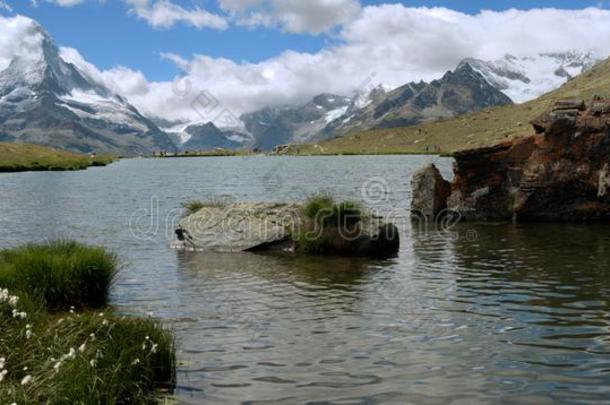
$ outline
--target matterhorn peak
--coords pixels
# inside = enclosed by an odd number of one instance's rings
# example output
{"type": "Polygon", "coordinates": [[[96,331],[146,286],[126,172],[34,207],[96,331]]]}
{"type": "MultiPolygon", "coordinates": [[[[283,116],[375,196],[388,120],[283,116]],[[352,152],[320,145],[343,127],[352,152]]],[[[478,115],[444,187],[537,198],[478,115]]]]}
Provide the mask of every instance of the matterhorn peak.
{"type": "Polygon", "coordinates": [[[83,91],[95,93],[104,96],[110,96],[109,91],[89,78],[74,65],[66,62],[61,58],[59,49],[53,40],[40,24],[30,19],[24,30],[18,46],[19,50],[14,56],[7,69],[0,73],[0,88],[9,92],[20,87],[26,87],[36,91],[49,91],[57,95],[69,94],[76,89],[83,91]]]}
{"type": "Polygon", "coordinates": [[[0,74],[0,131],[9,139],[64,148],[82,152],[102,152],[126,155],[147,154],[157,149],[172,150],[176,148],[170,137],[140,113],[124,99],[90,77],[75,65],[64,60],[57,45],[41,25],[30,19],[18,16],[4,22],[14,41],[0,41],[5,47],[7,58],[1,61],[3,70],[0,74]]]}

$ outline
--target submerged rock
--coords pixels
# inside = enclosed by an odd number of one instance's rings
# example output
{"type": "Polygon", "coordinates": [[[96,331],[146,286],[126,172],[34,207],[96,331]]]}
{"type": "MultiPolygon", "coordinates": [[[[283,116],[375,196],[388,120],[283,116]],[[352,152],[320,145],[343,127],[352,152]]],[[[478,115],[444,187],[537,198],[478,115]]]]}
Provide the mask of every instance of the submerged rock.
{"type": "Polygon", "coordinates": [[[300,247],[308,242],[313,242],[320,250],[312,253],[371,257],[392,255],[399,250],[399,237],[398,228],[392,224],[385,223],[382,218],[366,213],[356,222],[347,226],[330,225],[316,226],[302,216],[302,206],[294,204],[271,204],[267,203],[249,204],[238,204],[206,206],[181,220],[176,231],[178,241],[173,243],[173,248],[200,251],[229,252],[262,251],[308,251],[300,247]]]}
{"type": "Polygon", "coordinates": [[[532,121],[536,134],[503,142],[493,146],[462,151],[455,153],[455,178],[451,186],[451,194],[446,201],[448,210],[455,213],[464,220],[485,221],[509,220],[524,221],[571,221],[610,220],[610,101],[597,98],[587,107],[581,100],[567,100],[558,102],[554,109],[532,121]]]}

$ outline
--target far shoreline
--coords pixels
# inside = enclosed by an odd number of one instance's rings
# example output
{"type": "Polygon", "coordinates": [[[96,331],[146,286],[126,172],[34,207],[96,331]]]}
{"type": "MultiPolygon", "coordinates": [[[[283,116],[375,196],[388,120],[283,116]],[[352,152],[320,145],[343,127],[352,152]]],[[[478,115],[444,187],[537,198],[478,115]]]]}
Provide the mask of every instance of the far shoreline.
{"type": "Polygon", "coordinates": [[[119,158],[112,156],[107,156],[87,155],[70,152],[32,144],[10,143],[0,143],[0,173],[42,172],[43,171],[76,171],[85,170],[91,167],[103,167],[115,162],[119,158]]]}

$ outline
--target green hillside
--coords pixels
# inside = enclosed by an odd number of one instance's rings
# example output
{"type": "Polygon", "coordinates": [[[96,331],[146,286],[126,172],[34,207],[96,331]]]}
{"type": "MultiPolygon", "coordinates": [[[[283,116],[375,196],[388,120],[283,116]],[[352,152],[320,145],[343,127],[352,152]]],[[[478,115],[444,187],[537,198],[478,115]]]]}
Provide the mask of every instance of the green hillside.
{"type": "Polygon", "coordinates": [[[573,79],[560,88],[532,101],[522,104],[499,107],[447,120],[415,126],[398,128],[365,131],[351,134],[345,137],[312,145],[292,146],[288,153],[301,154],[378,154],[423,153],[437,151],[443,153],[490,144],[500,140],[533,132],[528,122],[549,109],[556,100],[568,98],[582,98],[589,101],[594,95],[610,96],[610,58],[592,69],[573,79]]]}
{"type": "Polygon", "coordinates": [[[92,166],[104,166],[112,162],[114,158],[108,157],[98,157],[94,158],[84,155],[52,149],[40,146],[27,144],[7,143],[0,143],[0,172],[37,171],[41,171],[50,170],[54,171],[65,170],[82,170],[92,166]]]}

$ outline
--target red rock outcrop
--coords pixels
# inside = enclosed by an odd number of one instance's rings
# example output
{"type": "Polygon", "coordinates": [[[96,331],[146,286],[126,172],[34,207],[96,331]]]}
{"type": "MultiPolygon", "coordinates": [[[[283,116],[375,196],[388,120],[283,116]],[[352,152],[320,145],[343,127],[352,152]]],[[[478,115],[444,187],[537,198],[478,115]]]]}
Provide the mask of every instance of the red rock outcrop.
{"type": "Polygon", "coordinates": [[[550,113],[546,113],[532,121],[536,134],[507,141],[493,146],[462,151],[455,153],[455,177],[447,204],[448,210],[458,214],[463,220],[488,221],[515,220],[520,221],[575,221],[610,220],[610,101],[596,97],[587,107],[581,100],[566,100],[558,102],[550,113]]]}

